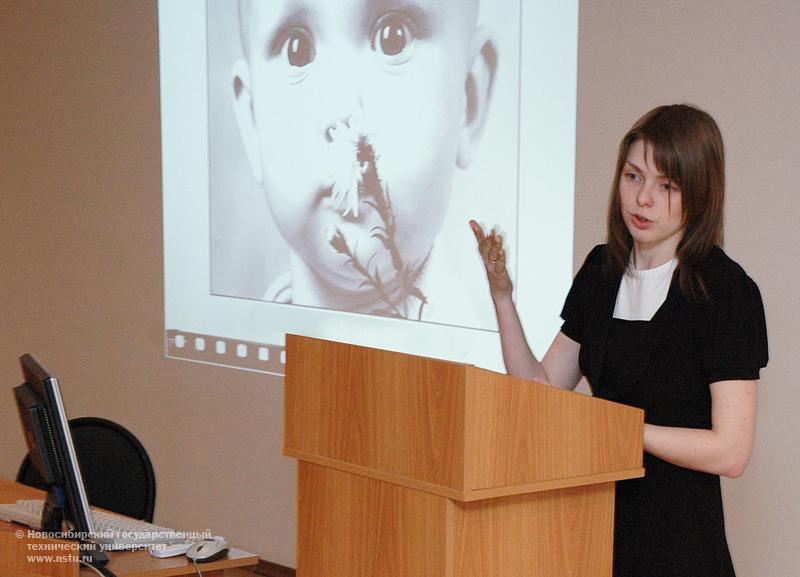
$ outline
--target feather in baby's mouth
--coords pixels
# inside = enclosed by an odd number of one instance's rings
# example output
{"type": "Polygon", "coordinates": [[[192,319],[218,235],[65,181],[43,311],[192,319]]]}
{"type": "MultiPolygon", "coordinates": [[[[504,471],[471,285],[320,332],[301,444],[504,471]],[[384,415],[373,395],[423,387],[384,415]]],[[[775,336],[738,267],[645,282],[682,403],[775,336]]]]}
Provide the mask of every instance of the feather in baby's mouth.
{"type": "Polygon", "coordinates": [[[329,143],[329,176],[330,188],[328,189],[333,209],[348,220],[358,220],[362,208],[360,203],[365,202],[374,206],[369,200],[383,194],[377,168],[377,155],[371,138],[361,127],[357,118],[353,117],[346,122],[338,122],[328,130],[326,136],[329,143]]]}

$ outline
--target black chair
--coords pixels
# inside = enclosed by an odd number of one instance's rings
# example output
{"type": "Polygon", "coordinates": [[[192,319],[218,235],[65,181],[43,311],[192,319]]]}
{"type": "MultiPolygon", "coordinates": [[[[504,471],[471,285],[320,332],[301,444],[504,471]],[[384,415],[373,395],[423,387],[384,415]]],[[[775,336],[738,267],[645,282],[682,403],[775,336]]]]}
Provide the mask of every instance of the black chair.
{"type": "MultiPolygon", "coordinates": [[[[105,419],[93,417],[82,417],[69,420],[70,428],[88,499],[91,505],[148,522],[153,520],[156,492],[155,478],[152,464],[144,447],[132,433],[117,423],[105,419]]],[[[29,455],[25,456],[15,480],[26,485],[46,490],[47,487],[34,467],[29,455]]]]}

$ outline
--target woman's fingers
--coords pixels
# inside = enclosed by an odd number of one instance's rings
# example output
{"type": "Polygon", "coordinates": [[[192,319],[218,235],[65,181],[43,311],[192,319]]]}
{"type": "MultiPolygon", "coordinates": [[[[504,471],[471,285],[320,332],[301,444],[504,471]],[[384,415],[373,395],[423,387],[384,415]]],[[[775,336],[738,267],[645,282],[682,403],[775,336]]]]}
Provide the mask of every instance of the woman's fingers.
{"type": "Polygon", "coordinates": [[[474,220],[470,220],[469,223],[474,233],[481,257],[486,261],[488,253],[490,249],[491,239],[494,232],[493,230],[488,236],[485,235],[481,226],[474,220]]]}
{"type": "Polygon", "coordinates": [[[487,262],[496,265],[498,269],[505,264],[505,252],[503,248],[503,244],[502,235],[496,234],[491,238],[486,257],[487,262]]]}
{"type": "Polygon", "coordinates": [[[470,219],[469,224],[475,236],[481,258],[485,267],[490,289],[493,295],[499,295],[510,293],[512,289],[511,281],[506,268],[506,256],[503,246],[503,237],[493,228],[487,235],[476,221],[470,219]]]}
{"type": "Polygon", "coordinates": [[[469,224],[472,229],[476,239],[481,257],[490,273],[501,275],[505,272],[505,252],[503,249],[503,237],[493,228],[487,236],[480,225],[475,220],[470,220],[469,224]]]}
{"type": "Polygon", "coordinates": [[[483,250],[487,240],[482,228],[478,223],[473,220],[469,220],[469,224],[473,231],[475,237],[478,244],[479,250],[483,250]]]}
{"type": "Polygon", "coordinates": [[[497,235],[497,257],[496,259],[499,267],[501,264],[504,268],[505,264],[505,252],[503,248],[503,239],[501,235],[497,235]]]}
{"type": "Polygon", "coordinates": [[[475,235],[477,240],[482,240],[484,236],[482,227],[474,220],[470,220],[469,225],[473,231],[475,235]]]}

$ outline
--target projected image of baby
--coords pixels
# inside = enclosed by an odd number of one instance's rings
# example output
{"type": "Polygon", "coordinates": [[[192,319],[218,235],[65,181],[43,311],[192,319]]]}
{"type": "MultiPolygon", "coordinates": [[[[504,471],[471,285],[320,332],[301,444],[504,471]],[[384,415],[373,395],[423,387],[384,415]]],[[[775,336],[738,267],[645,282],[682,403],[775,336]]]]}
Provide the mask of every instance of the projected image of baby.
{"type": "Polygon", "coordinates": [[[272,284],[264,298],[268,300],[413,319],[428,319],[438,305],[458,292],[459,278],[431,281],[436,275],[436,240],[450,201],[454,170],[468,167],[480,139],[492,93],[497,63],[495,46],[477,22],[478,0],[239,0],[239,16],[244,58],[233,65],[233,99],[239,130],[255,179],[262,184],[269,207],[289,250],[289,271],[272,284]]]}

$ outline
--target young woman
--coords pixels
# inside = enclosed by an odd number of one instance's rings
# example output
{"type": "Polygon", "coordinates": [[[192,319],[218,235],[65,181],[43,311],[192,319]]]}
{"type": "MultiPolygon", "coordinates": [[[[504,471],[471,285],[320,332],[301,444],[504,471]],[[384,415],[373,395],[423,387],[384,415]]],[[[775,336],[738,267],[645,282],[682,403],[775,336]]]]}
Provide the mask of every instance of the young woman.
{"type": "Polygon", "coordinates": [[[505,364],[509,374],[572,390],[584,375],[596,396],[645,409],[644,450],[645,478],[617,483],[614,559],[614,577],[731,577],[735,575],[726,541],[719,476],[738,477],[746,467],[753,447],[759,370],[767,364],[767,341],[764,311],[758,287],[723,250],[724,151],[719,128],[707,113],[686,105],[661,106],[642,116],[622,139],[609,203],[607,244],[594,247],[577,274],[562,311],[563,327],[540,363],[530,351],[514,303],[501,239],[493,230],[487,236],[476,222],[470,221],[485,265],[498,320],[505,364]]]}

